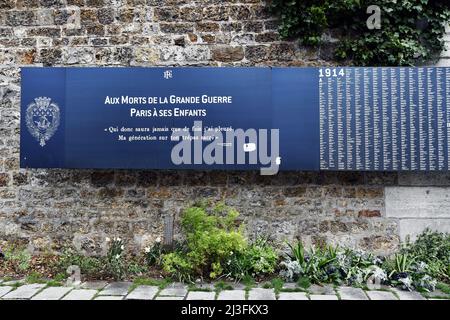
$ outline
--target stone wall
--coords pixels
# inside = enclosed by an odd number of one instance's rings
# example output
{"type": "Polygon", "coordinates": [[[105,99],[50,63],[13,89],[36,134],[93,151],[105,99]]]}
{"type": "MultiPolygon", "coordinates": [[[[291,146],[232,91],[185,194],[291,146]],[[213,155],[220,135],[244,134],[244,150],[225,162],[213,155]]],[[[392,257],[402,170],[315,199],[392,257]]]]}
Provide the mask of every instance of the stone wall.
{"type": "Polygon", "coordinates": [[[234,65],[238,66],[269,65],[300,66],[329,64],[332,42],[316,50],[301,48],[294,42],[280,41],[276,30],[277,24],[267,12],[263,0],[205,0],[199,1],[163,0],[0,0],[0,241],[20,241],[33,250],[58,250],[64,245],[73,245],[79,250],[89,254],[102,252],[106,237],[122,236],[137,250],[162,235],[164,216],[175,215],[176,229],[180,211],[195,199],[205,198],[222,199],[239,209],[250,236],[269,235],[279,241],[300,238],[307,243],[330,242],[387,253],[396,248],[402,236],[418,232],[426,225],[450,232],[450,174],[382,173],[284,172],[272,177],[261,177],[258,172],[143,171],[35,170],[20,170],[19,165],[20,66],[28,65],[41,66],[217,66],[234,65]]]}

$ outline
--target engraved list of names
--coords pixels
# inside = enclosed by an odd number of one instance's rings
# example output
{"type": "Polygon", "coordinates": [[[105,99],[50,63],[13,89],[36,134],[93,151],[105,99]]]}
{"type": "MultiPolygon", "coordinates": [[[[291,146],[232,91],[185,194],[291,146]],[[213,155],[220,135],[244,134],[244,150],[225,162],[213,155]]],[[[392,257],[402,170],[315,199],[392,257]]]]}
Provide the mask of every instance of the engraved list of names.
{"type": "Polygon", "coordinates": [[[325,170],[397,171],[405,170],[438,171],[450,169],[448,157],[450,129],[450,113],[447,106],[450,102],[450,68],[433,68],[429,67],[413,68],[387,67],[373,68],[324,68],[318,69],[320,128],[320,169],[325,170]]]}

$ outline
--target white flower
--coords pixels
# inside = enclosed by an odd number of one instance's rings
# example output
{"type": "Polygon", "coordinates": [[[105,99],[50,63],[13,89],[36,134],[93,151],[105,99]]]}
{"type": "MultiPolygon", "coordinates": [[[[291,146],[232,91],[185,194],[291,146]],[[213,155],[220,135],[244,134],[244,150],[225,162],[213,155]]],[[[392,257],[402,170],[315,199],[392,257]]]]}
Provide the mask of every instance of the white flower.
{"type": "Polygon", "coordinates": [[[421,261],[417,266],[417,271],[421,273],[424,273],[426,270],[428,266],[427,265],[425,262],[421,261]]]}
{"type": "Polygon", "coordinates": [[[112,240],[108,237],[106,237],[105,240],[107,243],[111,241],[112,240]]]}
{"type": "Polygon", "coordinates": [[[412,284],[412,280],[408,277],[404,278],[399,279],[400,282],[402,282],[404,286],[407,290],[412,291],[413,289],[412,284]]]}
{"type": "Polygon", "coordinates": [[[157,237],[155,240],[156,243],[160,243],[161,241],[161,237],[157,237]]]}
{"type": "Polygon", "coordinates": [[[429,292],[432,291],[434,291],[437,283],[437,281],[428,275],[424,275],[420,280],[419,285],[424,289],[429,292]]]}
{"type": "Polygon", "coordinates": [[[144,251],[146,252],[144,253],[148,253],[152,250],[151,249],[150,247],[145,247],[144,251]]]}
{"type": "Polygon", "coordinates": [[[387,279],[387,275],[384,270],[377,266],[374,266],[372,270],[372,272],[373,276],[381,281],[383,281],[387,279]]]}
{"type": "Polygon", "coordinates": [[[122,246],[120,247],[123,252],[124,249],[124,245],[120,245],[122,246]]]}
{"type": "Polygon", "coordinates": [[[123,240],[119,237],[118,236],[115,240],[115,241],[120,242],[123,240]]]}
{"type": "Polygon", "coordinates": [[[120,254],[117,254],[115,257],[115,259],[120,259],[120,254]]]}
{"type": "Polygon", "coordinates": [[[373,261],[374,266],[375,265],[383,263],[382,262],[382,261],[379,257],[375,257],[373,261]]]}

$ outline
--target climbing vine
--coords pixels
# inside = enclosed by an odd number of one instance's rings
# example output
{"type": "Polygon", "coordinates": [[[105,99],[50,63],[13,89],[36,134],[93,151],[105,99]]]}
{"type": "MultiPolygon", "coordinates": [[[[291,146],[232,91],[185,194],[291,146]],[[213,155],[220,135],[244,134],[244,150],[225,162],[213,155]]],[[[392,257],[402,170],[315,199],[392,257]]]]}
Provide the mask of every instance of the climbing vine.
{"type": "Polygon", "coordinates": [[[433,59],[434,55],[442,50],[444,45],[445,24],[450,20],[450,0],[272,0],[270,6],[272,12],[278,17],[280,22],[279,31],[281,36],[286,39],[292,39],[299,38],[303,45],[316,46],[322,44],[323,34],[328,30],[335,30],[339,35],[339,41],[335,50],[335,56],[337,60],[347,60],[356,65],[365,65],[375,66],[379,65],[396,66],[415,65],[433,59]],[[374,5],[378,6],[380,15],[379,28],[369,28],[367,22],[372,13],[367,13],[367,8],[374,5]]]}

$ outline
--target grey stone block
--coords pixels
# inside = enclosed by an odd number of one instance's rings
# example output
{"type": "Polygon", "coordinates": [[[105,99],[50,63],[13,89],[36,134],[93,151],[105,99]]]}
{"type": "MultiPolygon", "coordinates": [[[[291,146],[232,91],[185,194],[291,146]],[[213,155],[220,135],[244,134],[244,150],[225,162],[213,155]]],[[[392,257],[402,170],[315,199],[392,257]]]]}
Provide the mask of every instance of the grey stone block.
{"type": "Polygon", "coordinates": [[[450,58],[450,45],[447,41],[447,43],[445,43],[444,51],[441,53],[440,57],[443,58],[450,58]]]}
{"type": "Polygon", "coordinates": [[[29,299],[31,298],[46,286],[45,284],[31,284],[29,285],[24,285],[9,293],[2,297],[2,299],[29,299]]]}
{"type": "Polygon", "coordinates": [[[280,291],[278,300],[308,300],[308,298],[304,292],[281,292],[280,291]]]}
{"type": "Polygon", "coordinates": [[[310,299],[313,300],[338,300],[338,297],[335,295],[310,295],[310,299]]]}
{"type": "Polygon", "coordinates": [[[436,65],[438,67],[450,67],[450,58],[444,58],[440,59],[436,65]]]}
{"type": "Polygon", "coordinates": [[[245,291],[243,290],[222,290],[224,291],[220,291],[218,296],[217,300],[245,300],[245,291]]]}
{"type": "Polygon", "coordinates": [[[442,187],[385,187],[385,199],[386,217],[401,218],[450,218],[450,188],[442,187]]]}
{"type": "Polygon", "coordinates": [[[242,283],[241,282],[237,282],[225,281],[224,284],[226,287],[230,287],[234,289],[232,290],[245,290],[246,286],[242,283]]]}
{"type": "Polygon", "coordinates": [[[173,288],[180,289],[187,289],[187,285],[183,283],[179,282],[175,282],[168,284],[165,288],[169,289],[173,288]]]}
{"type": "Polygon", "coordinates": [[[359,288],[347,287],[341,287],[337,289],[340,295],[342,301],[343,300],[368,300],[367,296],[363,290],[359,288]]]}
{"type": "Polygon", "coordinates": [[[313,284],[308,288],[308,292],[309,292],[312,294],[319,294],[324,295],[322,294],[331,295],[337,294],[332,286],[326,286],[328,285],[322,286],[313,284]]]}
{"type": "Polygon", "coordinates": [[[75,289],[71,291],[61,300],[92,300],[95,295],[97,294],[97,290],[89,289],[75,289]]]}
{"type": "Polygon", "coordinates": [[[100,290],[99,295],[104,296],[125,296],[130,288],[132,284],[131,282],[116,282],[108,285],[101,291],[100,290]]]}
{"type": "Polygon", "coordinates": [[[238,282],[237,283],[231,282],[230,283],[226,283],[232,286],[234,290],[245,290],[246,286],[242,283],[238,282]]]}
{"type": "Polygon", "coordinates": [[[68,287],[50,287],[45,289],[33,297],[32,300],[59,300],[63,298],[68,292],[72,290],[72,288],[68,287]]]}
{"type": "Polygon", "coordinates": [[[176,296],[158,296],[154,299],[157,300],[184,300],[184,297],[176,296]]]}
{"type": "Polygon", "coordinates": [[[108,282],[104,281],[88,281],[81,284],[80,288],[85,289],[101,290],[105,288],[108,284],[108,282]]]}
{"type": "Polygon", "coordinates": [[[249,291],[248,300],[274,300],[276,299],[274,290],[273,289],[255,288],[249,291]]]}
{"type": "Polygon", "coordinates": [[[216,293],[214,292],[196,291],[190,291],[187,296],[186,300],[215,300],[215,297],[216,293]]]}
{"type": "Polygon", "coordinates": [[[117,296],[98,296],[93,300],[123,300],[124,297],[123,296],[119,296],[115,295],[117,296]]]}
{"type": "Polygon", "coordinates": [[[0,298],[10,292],[13,288],[14,287],[6,286],[0,286],[0,298]]]}
{"type": "Polygon", "coordinates": [[[200,289],[204,289],[212,291],[216,290],[215,289],[214,283],[196,283],[195,286],[195,288],[200,289]]]}
{"type": "Polygon", "coordinates": [[[367,296],[368,295],[370,300],[398,300],[396,296],[391,292],[387,291],[366,291],[367,296]]]}
{"type": "Polygon", "coordinates": [[[294,282],[286,282],[288,283],[284,283],[282,288],[285,289],[294,289],[298,288],[296,283],[294,282]]]}
{"type": "Polygon", "coordinates": [[[435,289],[434,291],[427,294],[429,297],[438,298],[450,298],[450,294],[448,294],[438,289],[435,289]]]}
{"type": "Polygon", "coordinates": [[[405,240],[408,235],[413,242],[421,232],[422,233],[427,227],[431,230],[442,232],[450,232],[450,219],[401,219],[399,222],[399,234],[401,239],[405,240]]]}
{"type": "Polygon", "coordinates": [[[139,286],[132,291],[132,292],[127,295],[126,299],[129,300],[152,300],[155,296],[159,290],[159,288],[155,286],[139,286]]]}
{"type": "Polygon", "coordinates": [[[393,290],[399,298],[401,300],[427,300],[422,295],[416,292],[405,291],[394,288],[393,290]]]}
{"type": "Polygon", "coordinates": [[[19,284],[25,284],[26,282],[26,280],[24,279],[18,279],[20,280],[15,280],[5,281],[1,284],[4,286],[13,286],[19,284]]]}
{"type": "Polygon", "coordinates": [[[185,297],[187,293],[187,289],[185,288],[175,288],[171,287],[173,288],[165,288],[162,290],[160,292],[158,296],[170,296],[185,297]]]}

